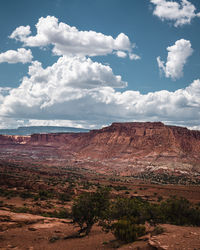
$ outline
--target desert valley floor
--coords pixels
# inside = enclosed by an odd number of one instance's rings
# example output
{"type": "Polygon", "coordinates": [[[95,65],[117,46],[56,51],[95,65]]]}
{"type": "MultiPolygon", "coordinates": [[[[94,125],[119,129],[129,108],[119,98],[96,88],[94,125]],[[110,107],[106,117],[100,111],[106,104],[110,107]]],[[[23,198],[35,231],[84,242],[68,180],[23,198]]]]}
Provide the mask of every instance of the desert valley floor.
{"type": "Polygon", "coordinates": [[[158,205],[175,196],[179,199],[183,198],[188,200],[195,209],[200,209],[200,131],[190,131],[184,128],[167,126],[161,123],[128,123],[124,124],[114,124],[106,128],[85,133],[36,134],[29,136],[0,136],[0,249],[33,249],[37,250],[44,249],[68,249],[72,250],[85,249],[111,249],[115,248],[130,249],[200,249],[200,227],[188,225],[181,226],[168,224],[161,224],[163,232],[155,233],[156,225],[146,222],[146,234],[133,243],[125,244],[116,240],[113,234],[103,232],[98,224],[94,225],[89,235],[82,238],[69,239],[68,236],[78,231],[77,225],[73,224],[70,215],[74,200],[81,194],[94,192],[101,186],[109,188],[112,201],[118,197],[130,199],[140,199],[158,205]]]}

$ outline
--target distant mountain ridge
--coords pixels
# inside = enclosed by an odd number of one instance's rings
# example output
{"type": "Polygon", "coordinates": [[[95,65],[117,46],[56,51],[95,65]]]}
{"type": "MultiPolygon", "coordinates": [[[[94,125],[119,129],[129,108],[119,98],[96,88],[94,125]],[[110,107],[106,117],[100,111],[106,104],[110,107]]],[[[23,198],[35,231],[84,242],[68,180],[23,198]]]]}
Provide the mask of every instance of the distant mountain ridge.
{"type": "Polygon", "coordinates": [[[63,133],[68,132],[72,133],[89,132],[89,129],[76,128],[72,127],[68,127],[52,126],[28,126],[26,127],[19,127],[15,129],[0,129],[0,134],[3,135],[25,135],[51,133],[63,133]]]}
{"type": "Polygon", "coordinates": [[[41,164],[51,166],[67,166],[84,169],[90,173],[118,176],[133,176],[143,178],[151,178],[155,181],[166,183],[171,175],[175,179],[176,183],[186,183],[188,179],[193,183],[200,183],[200,131],[190,130],[183,127],[173,126],[169,126],[159,122],[129,122],[125,123],[116,123],[98,130],[94,130],[78,132],[73,127],[73,132],[60,132],[43,133],[35,133],[27,136],[19,135],[0,135],[0,161],[11,161],[24,164],[41,164]]]}

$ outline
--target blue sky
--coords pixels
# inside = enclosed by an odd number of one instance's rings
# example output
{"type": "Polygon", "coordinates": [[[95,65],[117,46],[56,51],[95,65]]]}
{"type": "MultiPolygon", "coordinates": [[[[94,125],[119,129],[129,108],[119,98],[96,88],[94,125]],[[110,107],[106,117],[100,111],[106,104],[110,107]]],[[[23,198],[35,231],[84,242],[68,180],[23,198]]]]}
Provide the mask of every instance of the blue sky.
{"type": "Polygon", "coordinates": [[[116,121],[162,121],[168,124],[183,125],[191,128],[200,129],[200,38],[199,34],[200,14],[200,1],[136,0],[90,0],[24,1],[2,0],[0,11],[0,28],[1,32],[0,47],[0,128],[28,125],[65,125],[85,127],[100,127],[116,121]]]}

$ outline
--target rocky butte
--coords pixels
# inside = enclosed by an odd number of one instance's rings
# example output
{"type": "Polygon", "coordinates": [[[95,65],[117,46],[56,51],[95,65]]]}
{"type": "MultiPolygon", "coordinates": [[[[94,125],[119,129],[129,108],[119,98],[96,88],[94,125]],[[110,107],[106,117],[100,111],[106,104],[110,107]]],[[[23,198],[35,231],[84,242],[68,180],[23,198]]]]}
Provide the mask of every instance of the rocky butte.
{"type": "Polygon", "coordinates": [[[110,126],[84,133],[62,133],[40,134],[35,134],[28,136],[12,136],[0,135],[0,159],[5,160],[30,161],[46,164],[79,166],[96,172],[108,174],[124,175],[128,176],[133,175],[155,173],[168,173],[176,175],[184,175],[200,179],[200,131],[193,131],[183,127],[171,126],[167,126],[160,122],[129,122],[127,123],[114,123],[110,126]]]}

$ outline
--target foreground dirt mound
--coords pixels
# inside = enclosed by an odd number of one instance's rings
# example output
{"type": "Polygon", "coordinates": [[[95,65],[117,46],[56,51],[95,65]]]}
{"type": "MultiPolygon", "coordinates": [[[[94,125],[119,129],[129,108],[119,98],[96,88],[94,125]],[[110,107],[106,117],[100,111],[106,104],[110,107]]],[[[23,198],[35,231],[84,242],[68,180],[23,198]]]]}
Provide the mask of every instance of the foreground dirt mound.
{"type": "Polygon", "coordinates": [[[106,242],[114,239],[113,234],[107,234],[103,233],[99,227],[95,226],[94,227],[91,233],[88,237],[77,239],[65,239],[65,237],[74,234],[78,229],[74,225],[70,223],[70,220],[53,218],[47,218],[45,217],[27,214],[17,214],[7,211],[0,210],[0,249],[4,249],[33,250],[60,249],[73,250],[84,249],[87,247],[88,250],[99,249],[105,249],[104,244],[106,242]]]}
{"type": "Polygon", "coordinates": [[[124,250],[133,249],[141,249],[145,250],[158,249],[181,250],[185,249],[189,250],[195,249],[199,249],[200,243],[200,228],[196,227],[182,227],[170,225],[161,225],[164,229],[164,233],[152,237],[150,233],[142,238],[138,241],[127,245],[121,245],[115,241],[114,237],[111,233],[105,234],[98,226],[94,226],[89,236],[77,239],[65,239],[65,237],[77,232],[77,228],[66,219],[47,218],[45,217],[27,214],[18,214],[3,210],[0,210],[0,249],[35,250],[58,249],[82,250],[86,248],[89,250],[99,249],[112,249],[117,247],[124,250]]]}
{"type": "Polygon", "coordinates": [[[155,236],[151,237],[149,240],[149,245],[156,248],[156,249],[183,250],[195,250],[200,249],[200,228],[198,227],[186,227],[170,225],[162,225],[165,230],[166,231],[162,234],[155,236]]]}
{"type": "Polygon", "coordinates": [[[99,130],[93,130],[87,133],[71,133],[37,134],[29,136],[6,136],[0,135],[0,160],[12,160],[24,162],[33,162],[54,165],[70,165],[84,167],[90,170],[108,174],[116,172],[116,174],[129,176],[147,172],[150,172],[162,174],[164,172],[171,173],[180,176],[181,175],[192,177],[200,181],[200,131],[192,131],[182,127],[171,126],[167,126],[160,122],[148,123],[114,123],[110,126],[99,130]]]}

